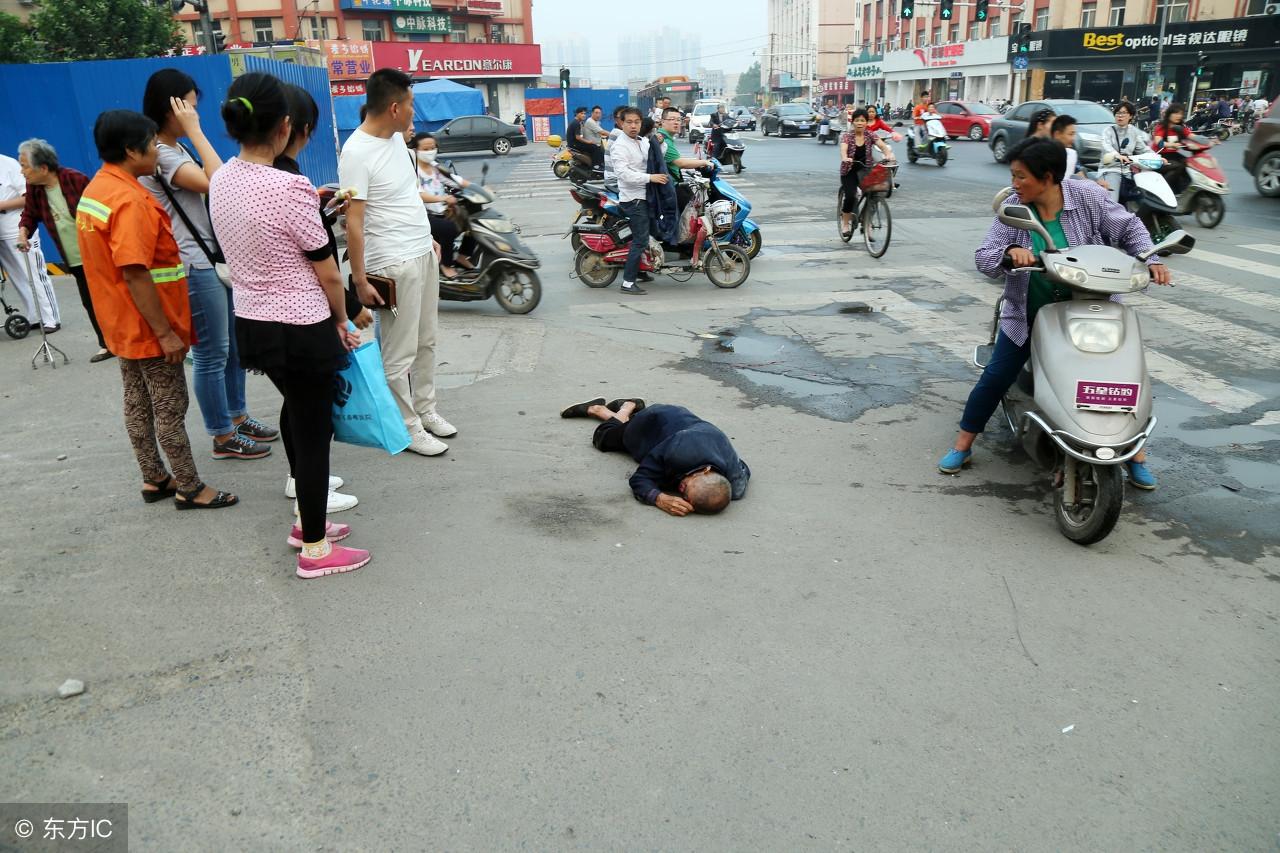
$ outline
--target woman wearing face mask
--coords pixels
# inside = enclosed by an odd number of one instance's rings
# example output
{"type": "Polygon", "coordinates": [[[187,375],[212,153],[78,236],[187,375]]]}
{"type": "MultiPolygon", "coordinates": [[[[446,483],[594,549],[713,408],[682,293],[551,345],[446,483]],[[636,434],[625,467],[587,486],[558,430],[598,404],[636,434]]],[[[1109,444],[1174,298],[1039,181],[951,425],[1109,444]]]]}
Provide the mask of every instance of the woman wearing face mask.
{"type": "Polygon", "coordinates": [[[283,83],[270,75],[252,71],[234,80],[221,110],[228,135],[240,144],[240,152],[215,173],[210,182],[211,218],[229,266],[233,285],[238,350],[243,367],[266,374],[284,398],[279,427],[295,476],[299,515],[286,540],[301,551],[295,564],[298,577],[313,578],[356,570],[370,561],[369,552],[336,544],[350,533],[349,526],[326,522],[335,377],[359,342],[359,335],[349,330],[342,283],[320,215],[318,194],[306,178],[274,167],[274,162],[289,144],[292,127],[283,83]]]}
{"type": "Polygon", "coordinates": [[[844,191],[844,197],[841,213],[841,227],[846,234],[852,230],[852,215],[860,192],[859,187],[861,179],[874,164],[871,150],[873,146],[880,149],[887,164],[895,161],[891,147],[867,131],[867,111],[859,108],[850,114],[850,129],[843,134],[840,141],[841,171],[841,184],[844,191]]]}
{"type": "Polygon", "coordinates": [[[468,181],[448,173],[437,165],[437,143],[430,133],[420,133],[414,136],[411,146],[416,156],[420,196],[426,207],[431,225],[433,239],[440,245],[440,273],[444,278],[453,279],[458,276],[457,266],[467,270],[475,269],[471,256],[475,249],[474,239],[468,234],[463,238],[460,255],[455,253],[455,242],[460,232],[458,227],[448,215],[448,209],[457,203],[457,198],[447,192],[447,187],[462,188],[468,186],[468,181]]]}
{"type": "MultiPolygon", "coordinates": [[[[1129,164],[1135,156],[1149,151],[1144,133],[1132,124],[1136,112],[1134,106],[1127,102],[1121,102],[1114,110],[1115,124],[1102,133],[1103,152],[1115,155],[1120,163],[1129,164]]],[[[1127,173],[1121,171],[1121,182],[1131,182],[1131,178],[1127,173]]],[[[1099,179],[1098,183],[1105,188],[1112,189],[1106,179],[1099,179]]],[[[1113,199],[1117,198],[1117,194],[1113,192],[1113,199]]],[[[1124,192],[1120,192],[1120,197],[1124,196],[1124,192]]]]}

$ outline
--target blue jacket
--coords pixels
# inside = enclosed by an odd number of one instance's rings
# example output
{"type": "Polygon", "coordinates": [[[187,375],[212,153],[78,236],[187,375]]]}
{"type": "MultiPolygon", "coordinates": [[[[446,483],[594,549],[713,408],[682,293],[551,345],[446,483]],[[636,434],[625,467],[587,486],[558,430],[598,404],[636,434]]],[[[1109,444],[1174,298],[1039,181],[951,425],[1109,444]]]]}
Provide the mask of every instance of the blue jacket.
{"type": "Polygon", "coordinates": [[[653,505],[660,493],[676,494],[680,480],[689,473],[709,465],[730,481],[733,501],[745,496],[751,469],[738,456],[727,436],[712,424],[699,418],[685,407],[659,404],[650,406],[633,415],[623,436],[624,447],[640,465],[630,479],[630,485],[637,500],[653,505]]]}
{"type": "MultiPolygon", "coordinates": [[[[651,217],[650,227],[652,235],[664,243],[676,243],[679,233],[679,211],[673,182],[669,181],[665,184],[650,183],[647,188],[646,195],[651,217]]],[[[649,174],[664,174],[670,176],[665,159],[665,146],[650,141],[647,169],[649,174]]]]}

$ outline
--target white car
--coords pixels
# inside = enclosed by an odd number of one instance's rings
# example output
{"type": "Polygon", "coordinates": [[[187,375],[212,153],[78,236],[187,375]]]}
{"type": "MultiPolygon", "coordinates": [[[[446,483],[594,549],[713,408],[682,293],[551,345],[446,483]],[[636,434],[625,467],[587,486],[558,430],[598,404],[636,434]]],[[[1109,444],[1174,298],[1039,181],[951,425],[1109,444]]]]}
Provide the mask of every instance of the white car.
{"type": "Polygon", "coordinates": [[[718,109],[726,111],[725,102],[713,100],[700,100],[695,103],[689,119],[689,131],[692,140],[695,129],[697,129],[697,136],[701,137],[706,135],[708,131],[710,118],[718,109]]]}

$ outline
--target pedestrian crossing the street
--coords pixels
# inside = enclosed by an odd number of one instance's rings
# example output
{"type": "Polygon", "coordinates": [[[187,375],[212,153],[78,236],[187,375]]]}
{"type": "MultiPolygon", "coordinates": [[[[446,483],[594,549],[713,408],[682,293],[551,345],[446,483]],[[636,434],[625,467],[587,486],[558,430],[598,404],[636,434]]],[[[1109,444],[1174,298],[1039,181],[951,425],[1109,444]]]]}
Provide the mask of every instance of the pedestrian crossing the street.
{"type": "MultiPolygon", "coordinates": [[[[604,291],[601,300],[572,306],[572,313],[597,317],[634,316],[637,309],[652,317],[702,311],[706,328],[732,323],[746,311],[806,311],[841,303],[862,302],[900,333],[904,354],[923,343],[951,359],[968,363],[975,346],[987,342],[991,312],[1000,294],[1001,282],[982,277],[967,259],[912,254],[905,246],[928,244],[929,222],[909,220],[895,225],[894,246],[880,262],[869,258],[857,243],[841,244],[835,234],[834,223],[765,223],[766,250],[753,262],[751,277],[741,289],[715,293],[715,300],[702,299],[689,289],[670,290],[640,305],[604,291]]],[[[1280,398],[1275,397],[1274,374],[1280,364],[1280,342],[1270,330],[1280,324],[1280,296],[1239,283],[1239,271],[1257,263],[1263,277],[1276,273],[1273,246],[1247,244],[1233,247],[1230,254],[1199,252],[1169,260],[1177,287],[1155,288],[1125,298],[1138,312],[1147,346],[1147,366],[1155,381],[1222,414],[1252,414],[1248,423],[1258,426],[1280,425],[1280,398]]]]}

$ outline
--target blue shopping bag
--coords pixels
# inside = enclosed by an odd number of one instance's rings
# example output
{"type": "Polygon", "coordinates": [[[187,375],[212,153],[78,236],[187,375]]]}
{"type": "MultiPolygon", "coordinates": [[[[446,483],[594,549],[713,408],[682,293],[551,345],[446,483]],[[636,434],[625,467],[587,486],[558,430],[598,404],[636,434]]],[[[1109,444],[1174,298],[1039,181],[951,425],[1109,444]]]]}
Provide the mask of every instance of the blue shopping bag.
{"type": "Polygon", "coordinates": [[[382,449],[393,455],[402,451],[410,444],[410,437],[386,381],[379,343],[375,340],[363,344],[349,354],[349,365],[337,373],[333,415],[334,437],[341,442],[382,449]]]}

